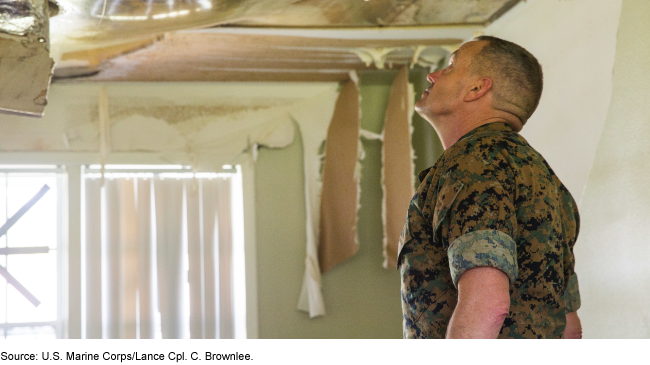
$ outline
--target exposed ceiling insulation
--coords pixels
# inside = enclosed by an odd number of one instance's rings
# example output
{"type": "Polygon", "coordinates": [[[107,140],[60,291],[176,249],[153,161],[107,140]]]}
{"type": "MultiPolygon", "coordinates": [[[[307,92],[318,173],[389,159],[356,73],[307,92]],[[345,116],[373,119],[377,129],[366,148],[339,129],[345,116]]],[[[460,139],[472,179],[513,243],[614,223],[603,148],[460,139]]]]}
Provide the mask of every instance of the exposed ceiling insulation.
{"type": "Polygon", "coordinates": [[[63,13],[52,20],[52,41],[53,55],[57,62],[54,75],[58,79],[101,81],[333,81],[347,79],[351,70],[381,69],[404,64],[432,67],[445,53],[439,46],[455,46],[474,34],[468,30],[480,29],[521,0],[209,0],[59,0],[63,13]],[[429,36],[394,37],[394,29],[410,29],[413,36],[420,30],[429,36]],[[344,30],[345,36],[312,34],[344,30]],[[368,31],[375,32],[373,39],[355,36],[368,31]],[[433,29],[457,29],[452,32],[429,32],[433,29]],[[287,29],[289,34],[268,31],[287,29]]]}

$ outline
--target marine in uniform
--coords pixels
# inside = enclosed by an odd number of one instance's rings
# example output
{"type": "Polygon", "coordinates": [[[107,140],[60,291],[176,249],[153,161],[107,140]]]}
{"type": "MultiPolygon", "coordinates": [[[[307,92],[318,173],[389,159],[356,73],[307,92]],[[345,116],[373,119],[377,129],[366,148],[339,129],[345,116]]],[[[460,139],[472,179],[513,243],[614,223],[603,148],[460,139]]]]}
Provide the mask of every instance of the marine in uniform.
{"type": "Polygon", "coordinates": [[[416,110],[434,126],[446,150],[433,166],[419,174],[420,185],[410,204],[398,251],[398,264],[402,279],[402,303],[405,338],[485,337],[514,338],[579,338],[582,333],[577,315],[580,299],[573,250],[579,230],[579,215],[575,201],[544,159],[518,132],[537,106],[541,92],[541,68],[532,55],[515,44],[485,35],[463,45],[451,56],[449,68],[429,74],[428,79],[432,84],[416,105],[416,110]]]}

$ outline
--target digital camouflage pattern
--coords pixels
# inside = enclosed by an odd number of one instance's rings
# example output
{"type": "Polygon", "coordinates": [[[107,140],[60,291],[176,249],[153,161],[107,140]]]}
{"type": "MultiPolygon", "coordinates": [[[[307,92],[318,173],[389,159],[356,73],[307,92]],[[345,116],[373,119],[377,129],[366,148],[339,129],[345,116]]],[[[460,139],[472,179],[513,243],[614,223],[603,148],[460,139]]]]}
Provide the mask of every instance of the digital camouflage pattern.
{"type": "Polygon", "coordinates": [[[502,270],[508,277],[511,284],[514,282],[518,275],[518,270],[516,256],[516,244],[512,238],[507,234],[497,230],[480,230],[467,233],[457,238],[448,249],[449,265],[453,283],[457,287],[458,281],[462,273],[470,268],[480,266],[487,266],[496,267],[502,270]]]}
{"type": "Polygon", "coordinates": [[[490,123],[473,130],[445,151],[433,167],[420,173],[421,184],[411,202],[400,240],[398,263],[402,279],[402,302],[405,338],[445,338],[448,324],[457,302],[457,280],[463,272],[474,267],[489,266],[501,269],[510,279],[510,311],[500,331],[499,338],[561,338],[565,328],[565,314],[577,310],[581,304],[575,272],[573,249],[579,230],[579,217],[575,201],[539,153],[529,146],[526,140],[504,123],[490,123]]]}

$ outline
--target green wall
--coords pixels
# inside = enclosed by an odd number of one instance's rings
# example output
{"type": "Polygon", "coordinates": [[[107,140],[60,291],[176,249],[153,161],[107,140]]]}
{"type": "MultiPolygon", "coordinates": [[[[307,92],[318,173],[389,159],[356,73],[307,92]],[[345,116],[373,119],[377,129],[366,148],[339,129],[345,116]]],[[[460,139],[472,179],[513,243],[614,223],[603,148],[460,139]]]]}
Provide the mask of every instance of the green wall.
{"type": "MultiPolygon", "coordinates": [[[[325,316],[312,319],[305,313],[297,310],[296,306],[302,283],[306,250],[304,187],[302,152],[302,141],[297,133],[293,144],[282,150],[261,150],[256,165],[256,213],[257,235],[259,328],[259,338],[402,338],[402,324],[399,271],[382,269],[382,226],[381,215],[382,191],[380,183],[381,173],[381,141],[362,141],[367,157],[362,161],[361,204],[358,223],[359,251],[355,256],[324,274],[322,280],[324,298],[327,312],[325,316]]],[[[360,74],[361,107],[362,111],[361,128],[380,134],[383,126],[384,115],[394,71],[378,71],[360,74]]],[[[431,165],[442,149],[431,127],[416,114],[414,121],[413,145],[416,151],[416,172],[431,165]]],[[[424,70],[416,69],[410,74],[418,99],[427,84],[424,70]]]]}

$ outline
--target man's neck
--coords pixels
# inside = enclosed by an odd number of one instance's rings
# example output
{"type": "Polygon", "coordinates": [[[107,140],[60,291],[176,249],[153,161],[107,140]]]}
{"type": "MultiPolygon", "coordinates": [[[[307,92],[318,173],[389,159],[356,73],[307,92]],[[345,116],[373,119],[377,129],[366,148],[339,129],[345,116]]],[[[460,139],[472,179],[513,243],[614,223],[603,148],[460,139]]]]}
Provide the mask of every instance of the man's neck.
{"type": "Polygon", "coordinates": [[[479,127],[490,123],[501,122],[508,124],[510,124],[506,119],[498,117],[490,117],[486,118],[470,118],[462,120],[452,121],[439,121],[433,125],[440,139],[444,149],[446,150],[453,145],[465,135],[471,131],[479,127]]]}

